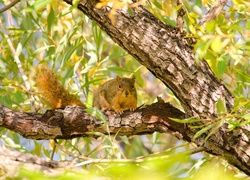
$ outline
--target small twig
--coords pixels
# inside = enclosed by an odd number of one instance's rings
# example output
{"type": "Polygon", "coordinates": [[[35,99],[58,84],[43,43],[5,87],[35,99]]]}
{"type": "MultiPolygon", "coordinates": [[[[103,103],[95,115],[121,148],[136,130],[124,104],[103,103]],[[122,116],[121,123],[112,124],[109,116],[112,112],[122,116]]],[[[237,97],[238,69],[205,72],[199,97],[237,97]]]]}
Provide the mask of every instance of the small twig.
{"type": "MultiPolygon", "coordinates": [[[[177,27],[180,31],[182,34],[183,30],[184,22],[183,17],[185,14],[186,13],[183,7],[183,6],[178,10],[177,19],[177,27]]],[[[182,1],[181,0],[177,0],[177,6],[182,5],[182,1]]]]}
{"type": "Polygon", "coordinates": [[[180,148],[185,146],[188,144],[180,144],[182,145],[175,146],[167,149],[163,151],[157,152],[143,156],[139,156],[135,158],[138,159],[143,159],[156,156],[161,156],[165,154],[170,153],[171,150],[172,152],[172,150],[180,148]]]}
{"type": "Polygon", "coordinates": [[[55,140],[55,143],[61,151],[65,152],[64,153],[69,155],[77,159],[83,160],[84,162],[79,163],[74,166],[83,166],[88,164],[107,163],[130,163],[128,162],[135,163],[141,163],[145,161],[151,161],[161,159],[167,159],[174,156],[186,155],[193,154],[200,152],[205,151],[205,149],[204,147],[200,147],[187,151],[173,155],[163,155],[167,153],[168,153],[172,150],[183,146],[184,145],[177,146],[173,148],[168,149],[162,152],[159,152],[152,154],[144,156],[140,156],[132,159],[95,159],[91,158],[81,155],[77,155],[67,150],[56,141],[58,140],[55,140]]]}
{"type": "Polygon", "coordinates": [[[100,145],[96,146],[93,150],[92,148],[92,152],[91,150],[86,156],[90,156],[92,153],[101,148],[101,147],[106,139],[105,137],[99,144],[100,145]]]}
{"type": "Polygon", "coordinates": [[[141,156],[138,160],[138,158],[130,159],[90,159],[86,161],[76,164],[76,166],[82,166],[90,164],[105,163],[141,163],[146,161],[161,160],[172,158],[176,156],[187,155],[194,154],[205,150],[205,148],[203,147],[200,147],[193,149],[189,151],[184,151],[186,152],[179,153],[172,155],[168,155],[153,157],[147,157],[142,159],[141,156]]]}
{"type": "Polygon", "coordinates": [[[66,143],[67,143],[74,149],[80,154],[78,155],[82,155],[82,154],[79,150],[78,148],[77,148],[71,143],[67,140],[66,139],[66,143]]]}
{"type": "Polygon", "coordinates": [[[1,9],[0,10],[0,14],[14,6],[19,2],[21,1],[19,0],[14,0],[14,1],[5,6],[1,9]]]}
{"type": "Polygon", "coordinates": [[[72,156],[74,158],[85,160],[86,160],[93,159],[82,155],[75,154],[67,150],[65,149],[67,148],[65,148],[58,143],[56,139],[54,141],[57,147],[63,152],[68,155],[72,156]]]}
{"type": "Polygon", "coordinates": [[[215,5],[210,8],[210,9],[206,14],[201,20],[199,24],[200,25],[202,25],[207,22],[217,17],[223,8],[226,4],[228,0],[219,0],[215,5]]]}
{"type": "Polygon", "coordinates": [[[53,160],[56,148],[56,144],[54,139],[53,151],[52,149],[52,151],[51,158],[49,159],[53,160]]]}

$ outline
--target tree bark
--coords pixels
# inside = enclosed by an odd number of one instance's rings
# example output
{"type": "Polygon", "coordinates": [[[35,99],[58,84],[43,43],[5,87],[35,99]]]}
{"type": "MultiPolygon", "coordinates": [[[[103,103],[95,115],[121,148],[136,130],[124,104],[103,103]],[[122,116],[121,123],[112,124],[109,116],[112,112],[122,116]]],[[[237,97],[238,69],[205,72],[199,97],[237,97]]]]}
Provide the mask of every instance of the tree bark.
{"type": "Polygon", "coordinates": [[[164,133],[168,132],[174,134],[180,138],[184,138],[181,136],[186,136],[185,139],[191,142],[191,136],[187,135],[188,129],[182,124],[169,120],[169,117],[175,118],[184,119],[185,114],[168,103],[160,102],[138,109],[134,112],[126,111],[122,116],[110,111],[105,112],[107,116],[107,120],[100,120],[88,114],[83,107],[73,106],[68,106],[64,109],[49,110],[43,114],[19,112],[11,110],[1,105],[0,106],[0,126],[1,126],[19,133],[26,138],[41,140],[52,139],[71,139],[75,137],[99,137],[98,133],[115,135],[118,131],[120,135],[126,135],[128,136],[133,135],[150,134],[157,131],[164,133]]]}

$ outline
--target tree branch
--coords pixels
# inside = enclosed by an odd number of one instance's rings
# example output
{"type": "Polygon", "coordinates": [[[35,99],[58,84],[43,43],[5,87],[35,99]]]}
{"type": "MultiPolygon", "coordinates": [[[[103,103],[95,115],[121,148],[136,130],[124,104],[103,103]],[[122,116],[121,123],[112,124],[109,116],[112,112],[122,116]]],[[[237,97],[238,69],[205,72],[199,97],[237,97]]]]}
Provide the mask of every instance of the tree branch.
{"type": "Polygon", "coordinates": [[[75,137],[96,137],[99,133],[115,135],[118,131],[120,135],[125,135],[129,136],[131,135],[150,134],[156,131],[165,133],[168,132],[181,136],[178,129],[182,129],[181,133],[184,133],[185,129],[179,127],[184,125],[169,120],[168,117],[183,119],[185,114],[168,103],[158,103],[139,109],[135,112],[125,112],[122,116],[110,111],[107,112],[108,117],[107,122],[107,126],[105,126],[105,122],[91,116],[81,107],[68,106],[64,109],[48,110],[45,114],[29,113],[13,111],[1,105],[0,106],[0,126],[1,126],[14,131],[22,135],[23,137],[31,139],[71,139],[75,137]],[[170,124],[165,124],[168,120],[170,124]]]}
{"type": "Polygon", "coordinates": [[[21,1],[19,0],[15,0],[12,2],[0,9],[0,14],[14,6],[19,2],[21,1]]]}
{"type": "Polygon", "coordinates": [[[210,9],[206,14],[201,20],[199,24],[202,25],[209,21],[210,21],[218,16],[221,11],[226,4],[228,0],[219,0],[215,5],[210,8],[210,9]]]}
{"type": "Polygon", "coordinates": [[[1,160],[0,162],[1,174],[1,178],[4,179],[14,178],[14,179],[18,176],[17,171],[18,173],[19,168],[24,168],[35,172],[39,170],[39,173],[43,172],[45,175],[54,176],[62,175],[65,171],[66,169],[69,170],[77,172],[86,172],[81,168],[73,166],[68,162],[51,161],[32,155],[16,151],[12,151],[4,147],[0,147],[0,156],[1,160]]]}

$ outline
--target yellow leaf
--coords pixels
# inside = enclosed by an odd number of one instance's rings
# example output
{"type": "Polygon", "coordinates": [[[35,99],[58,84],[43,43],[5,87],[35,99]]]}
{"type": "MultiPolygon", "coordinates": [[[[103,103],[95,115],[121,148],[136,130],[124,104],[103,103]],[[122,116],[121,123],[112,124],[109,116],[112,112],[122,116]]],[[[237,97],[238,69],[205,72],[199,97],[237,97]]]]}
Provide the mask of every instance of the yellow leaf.
{"type": "Polygon", "coordinates": [[[196,30],[193,25],[190,24],[189,27],[189,29],[192,33],[193,34],[195,35],[196,34],[196,30]]]}
{"type": "Polygon", "coordinates": [[[174,8],[174,12],[175,10],[176,12],[181,9],[182,5],[182,4],[179,5],[174,8]]]}
{"type": "Polygon", "coordinates": [[[199,18],[199,15],[193,12],[190,12],[189,15],[190,16],[194,18],[199,18]]]}
{"type": "Polygon", "coordinates": [[[216,37],[214,41],[211,43],[211,47],[213,51],[217,53],[221,53],[222,48],[222,44],[221,39],[220,37],[216,37]]]}

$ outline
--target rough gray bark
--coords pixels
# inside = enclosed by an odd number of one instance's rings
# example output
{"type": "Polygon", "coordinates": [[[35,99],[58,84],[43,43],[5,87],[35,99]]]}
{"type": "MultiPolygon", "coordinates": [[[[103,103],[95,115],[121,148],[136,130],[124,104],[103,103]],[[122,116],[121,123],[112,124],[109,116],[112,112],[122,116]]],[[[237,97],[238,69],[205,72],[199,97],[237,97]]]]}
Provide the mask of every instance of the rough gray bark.
{"type": "Polygon", "coordinates": [[[185,114],[168,103],[159,102],[140,109],[138,109],[134,112],[127,111],[123,114],[121,116],[113,112],[109,111],[106,112],[108,129],[104,122],[90,115],[81,107],[75,107],[69,106],[64,109],[49,110],[44,114],[19,112],[11,110],[1,105],[0,106],[0,126],[1,126],[19,133],[25,138],[36,139],[71,139],[75,137],[84,137],[82,136],[93,137],[98,136],[95,132],[114,135],[119,131],[119,135],[126,135],[128,136],[133,135],[150,134],[156,131],[164,133],[168,132],[180,137],[185,136],[190,142],[191,138],[185,135],[189,130],[182,124],[169,120],[169,117],[184,119],[185,114]]]}

